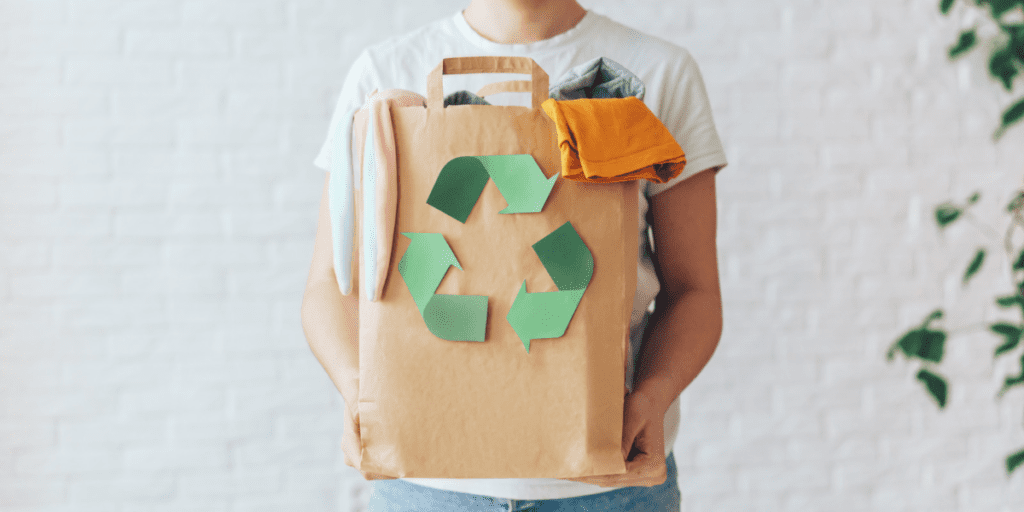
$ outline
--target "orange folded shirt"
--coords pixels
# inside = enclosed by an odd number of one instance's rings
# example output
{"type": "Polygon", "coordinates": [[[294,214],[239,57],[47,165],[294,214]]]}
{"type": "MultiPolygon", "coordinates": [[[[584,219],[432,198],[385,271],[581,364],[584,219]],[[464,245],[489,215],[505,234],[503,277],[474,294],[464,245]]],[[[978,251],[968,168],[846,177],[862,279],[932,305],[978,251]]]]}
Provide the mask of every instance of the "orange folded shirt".
{"type": "Polygon", "coordinates": [[[640,99],[633,97],[621,98],[583,99],[560,101],[549,99],[542,104],[545,113],[555,122],[562,163],[562,176],[573,181],[607,183],[646,179],[655,183],[664,183],[680,174],[686,163],[685,154],[668,130],[640,99]]]}

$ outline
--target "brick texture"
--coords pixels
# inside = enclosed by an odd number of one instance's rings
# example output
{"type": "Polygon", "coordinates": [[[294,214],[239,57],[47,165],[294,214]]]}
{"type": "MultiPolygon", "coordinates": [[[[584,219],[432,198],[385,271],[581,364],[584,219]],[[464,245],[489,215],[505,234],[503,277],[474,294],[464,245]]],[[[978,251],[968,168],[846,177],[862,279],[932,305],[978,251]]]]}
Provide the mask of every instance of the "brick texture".
{"type": "MultiPolygon", "coordinates": [[[[9,512],[176,511],[363,511],[368,487],[341,457],[342,401],[303,339],[298,315],[323,175],[311,165],[346,70],[362,47],[459,10],[466,2],[359,2],[344,0],[0,0],[0,511],[9,512]]],[[[939,234],[930,217],[936,203],[982,193],[976,216],[996,225],[1024,170],[1024,127],[994,145],[989,136],[1008,97],[988,78],[981,54],[950,64],[943,55],[961,27],[976,23],[958,7],[949,19],[937,14],[937,0],[783,0],[707,2],[584,0],[584,6],[687,47],[701,64],[731,166],[719,175],[720,255],[726,326],[720,349],[706,370],[684,394],[682,429],[676,448],[686,511],[905,511],[1010,512],[1024,504],[1024,473],[1005,478],[1002,457],[1024,445],[1024,396],[1019,390],[994,398],[1013,361],[991,362],[996,340],[975,327],[1006,314],[989,305],[991,296],[1008,291],[1004,258],[997,254],[966,289],[958,282],[975,246],[1002,243],[965,223],[939,234]],[[914,378],[913,365],[884,361],[889,343],[936,306],[952,311],[945,325],[956,330],[942,370],[953,382],[948,410],[937,411],[914,378]]]]}

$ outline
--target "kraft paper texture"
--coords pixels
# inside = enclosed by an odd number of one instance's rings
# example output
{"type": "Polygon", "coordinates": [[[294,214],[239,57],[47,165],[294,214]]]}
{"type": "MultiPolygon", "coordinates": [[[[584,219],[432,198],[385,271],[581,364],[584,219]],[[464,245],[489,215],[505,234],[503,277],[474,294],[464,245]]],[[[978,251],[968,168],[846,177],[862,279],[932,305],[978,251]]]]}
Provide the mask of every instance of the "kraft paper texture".
{"type": "MultiPolygon", "coordinates": [[[[441,169],[456,156],[531,155],[548,179],[562,172],[554,123],[539,107],[547,95],[547,75],[529,58],[474,57],[445,60],[428,78],[428,107],[400,107],[392,110],[398,169],[397,219],[388,273],[380,301],[372,302],[360,293],[359,330],[359,395],[357,403],[346,408],[346,427],[343,442],[347,462],[369,477],[486,478],[566,478],[625,473],[621,434],[629,318],[636,286],[638,191],[636,182],[596,184],[557,179],[541,213],[500,214],[508,205],[491,179],[463,223],[426,203],[441,169]],[[594,257],[594,274],[563,337],[534,340],[528,352],[506,318],[524,280],[530,293],[558,291],[532,246],[569,221],[594,257]],[[448,341],[431,334],[399,271],[399,263],[411,241],[400,233],[442,233],[462,268],[450,267],[435,293],[488,296],[484,342],[448,341]],[[467,105],[442,108],[442,73],[516,72],[532,74],[533,108],[467,105]]],[[[356,118],[355,134],[365,133],[365,119],[356,118]]]]}

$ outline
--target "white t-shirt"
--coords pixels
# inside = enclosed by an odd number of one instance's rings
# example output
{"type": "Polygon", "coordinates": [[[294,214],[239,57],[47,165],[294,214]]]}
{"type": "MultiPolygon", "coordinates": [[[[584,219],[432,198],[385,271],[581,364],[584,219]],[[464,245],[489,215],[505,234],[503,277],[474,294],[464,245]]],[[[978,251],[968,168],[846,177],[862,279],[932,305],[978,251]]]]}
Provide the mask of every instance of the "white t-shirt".
{"type": "MultiPolygon", "coordinates": [[[[547,72],[553,85],[569,69],[597,57],[607,57],[621,64],[639,77],[647,87],[644,102],[669,129],[686,154],[687,164],[679,177],[664,185],[640,181],[638,283],[631,319],[631,340],[633,351],[627,376],[627,386],[632,380],[632,364],[640,347],[650,305],[661,288],[651,258],[647,221],[648,198],[703,170],[723,168],[726,164],[726,158],[716,130],[703,81],[696,63],[685,49],[627,27],[591,11],[573,28],[552,38],[528,44],[499,44],[483,38],[470,27],[461,12],[450,18],[443,19],[364,50],[354,63],[344,83],[326,141],[314,163],[322,169],[329,169],[337,118],[362,105],[366,95],[376,89],[403,89],[426,95],[427,75],[443,58],[466,56],[523,56],[532,58],[547,72]]],[[[409,478],[411,482],[440,489],[512,499],[558,499],[605,492],[608,488],[557,479],[437,479],[409,478]]],[[[460,89],[475,91],[485,84],[502,80],[522,79],[521,75],[445,75],[445,95],[460,89]]],[[[664,421],[666,455],[670,452],[678,432],[680,415],[678,397],[670,406],[664,421]]],[[[493,104],[528,104],[529,94],[502,93],[487,98],[493,104]]]]}

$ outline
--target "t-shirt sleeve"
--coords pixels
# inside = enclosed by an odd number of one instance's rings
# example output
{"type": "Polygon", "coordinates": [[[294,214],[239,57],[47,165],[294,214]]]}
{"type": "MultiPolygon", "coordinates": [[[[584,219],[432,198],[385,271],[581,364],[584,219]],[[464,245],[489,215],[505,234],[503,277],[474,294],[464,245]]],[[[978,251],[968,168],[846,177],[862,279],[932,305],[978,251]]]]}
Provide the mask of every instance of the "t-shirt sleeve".
{"type": "Polygon", "coordinates": [[[682,174],[664,184],[647,183],[648,195],[655,195],[702,171],[710,169],[718,170],[727,165],[726,156],[715,125],[710,103],[699,67],[694,59],[687,52],[682,62],[674,73],[669,73],[668,79],[677,83],[674,93],[667,89],[659,113],[663,122],[676,139],[686,155],[687,162],[682,174]]]}
{"type": "Polygon", "coordinates": [[[341,133],[345,133],[345,125],[351,125],[354,112],[363,105],[366,96],[378,87],[379,79],[372,66],[372,62],[368,53],[364,51],[357,58],[352,65],[345,79],[334,109],[326,138],[318,154],[314,160],[314,166],[324,170],[329,170],[332,163],[334,142],[341,133]]]}

